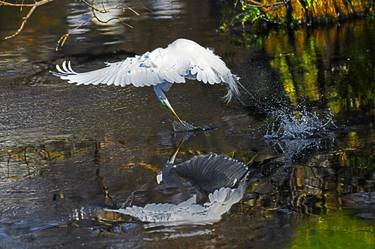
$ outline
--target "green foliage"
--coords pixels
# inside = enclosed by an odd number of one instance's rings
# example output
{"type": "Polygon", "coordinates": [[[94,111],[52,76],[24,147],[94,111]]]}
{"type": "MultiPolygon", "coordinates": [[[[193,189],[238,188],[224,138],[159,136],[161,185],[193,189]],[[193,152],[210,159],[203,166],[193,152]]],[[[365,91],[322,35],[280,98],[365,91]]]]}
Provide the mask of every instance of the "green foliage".
{"type": "Polygon", "coordinates": [[[360,13],[362,16],[363,12],[368,19],[374,19],[374,9],[373,1],[360,0],[334,0],[325,5],[321,3],[325,1],[311,0],[283,1],[270,1],[268,0],[256,1],[260,3],[258,4],[243,0],[237,1],[234,9],[231,5],[232,11],[228,18],[226,29],[241,26],[244,28],[247,24],[247,28],[254,26],[259,27],[272,25],[272,26],[276,25],[282,28],[296,28],[304,24],[333,22],[340,21],[339,17],[350,17],[355,16],[360,13]],[[356,5],[356,8],[348,8],[348,11],[343,11],[341,7],[343,1],[347,7],[348,6],[356,5]],[[261,26],[258,24],[264,24],[261,26]]]}
{"type": "Polygon", "coordinates": [[[262,13],[258,7],[250,5],[244,2],[242,2],[241,5],[241,12],[233,18],[232,24],[240,23],[243,26],[250,23],[253,24],[255,24],[259,19],[262,15],[262,13]]]}
{"type": "Polygon", "coordinates": [[[244,22],[249,20],[253,22],[255,22],[260,17],[261,13],[258,7],[251,6],[245,3],[242,3],[242,8],[240,8],[244,11],[243,16],[245,20],[245,21],[241,21],[244,22]]]}

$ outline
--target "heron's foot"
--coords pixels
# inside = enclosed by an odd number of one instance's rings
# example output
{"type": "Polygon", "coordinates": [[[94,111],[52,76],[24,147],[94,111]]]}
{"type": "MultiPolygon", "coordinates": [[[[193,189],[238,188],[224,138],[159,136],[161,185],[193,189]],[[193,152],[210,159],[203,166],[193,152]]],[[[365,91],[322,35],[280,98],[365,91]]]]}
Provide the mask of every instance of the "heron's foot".
{"type": "Polygon", "coordinates": [[[215,128],[209,127],[198,127],[185,121],[177,122],[179,121],[174,121],[172,124],[174,132],[185,132],[206,131],[214,129],[215,128]]]}

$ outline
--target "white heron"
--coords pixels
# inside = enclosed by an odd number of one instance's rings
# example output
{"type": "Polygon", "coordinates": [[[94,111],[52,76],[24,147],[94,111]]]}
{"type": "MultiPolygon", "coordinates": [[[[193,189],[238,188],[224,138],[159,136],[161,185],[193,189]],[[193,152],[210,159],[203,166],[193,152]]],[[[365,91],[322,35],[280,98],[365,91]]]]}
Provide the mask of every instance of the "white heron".
{"type": "Polygon", "coordinates": [[[153,86],[155,94],[163,105],[168,108],[175,118],[182,130],[194,130],[201,129],[190,124],[184,121],[180,118],[172,107],[165,94],[174,83],[185,83],[186,79],[197,80],[212,85],[222,83],[228,87],[228,93],[223,97],[228,103],[235,96],[239,96],[239,78],[231,72],[223,60],[209,49],[201,46],[195,42],[187,39],[177,39],[165,48],[158,48],[150,52],[147,52],[142,55],[128,58],[122,61],[111,63],[106,63],[106,67],[92,71],[80,73],[74,71],[71,66],[71,62],[63,61],[62,66],[56,65],[57,73],[53,74],[64,80],[79,85],[96,85],[103,84],[108,85],[123,86],[132,85],[136,87],[153,86]]]}

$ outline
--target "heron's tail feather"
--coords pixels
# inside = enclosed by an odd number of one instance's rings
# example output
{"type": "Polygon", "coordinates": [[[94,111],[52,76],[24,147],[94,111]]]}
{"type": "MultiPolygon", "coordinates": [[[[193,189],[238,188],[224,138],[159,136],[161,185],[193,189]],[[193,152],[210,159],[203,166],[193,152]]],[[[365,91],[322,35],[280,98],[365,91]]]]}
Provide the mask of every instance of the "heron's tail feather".
{"type": "Polygon", "coordinates": [[[77,73],[73,70],[71,66],[71,62],[69,61],[63,61],[62,66],[61,68],[57,63],[56,68],[56,70],[59,72],[55,72],[51,71],[51,73],[55,76],[62,78],[62,77],[72,75],[76,75],[77,73]]]}

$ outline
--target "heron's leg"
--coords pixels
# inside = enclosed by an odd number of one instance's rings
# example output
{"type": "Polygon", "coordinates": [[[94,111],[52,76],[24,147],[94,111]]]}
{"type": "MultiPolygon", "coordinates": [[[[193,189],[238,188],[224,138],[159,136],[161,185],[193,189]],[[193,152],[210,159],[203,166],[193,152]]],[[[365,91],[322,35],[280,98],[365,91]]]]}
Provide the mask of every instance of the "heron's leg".
{"type": "Polygon", "coordinates": [[[178,122],[183,123],[182,119],[179,117],[169,102],[168,99],[163,99],[165,100],[161,100],[162,104],[167,107],[178,122]]]}
{"type": "Polygon", "coordinates": [[[197,127],[185,121],[184,121],[180,118],[172,107],[167,98],[165,94],[166,90],[167,92],[171,86],[171,83],[166,82],[161,84],[154,86],[154,91],[159,100],[165,107],[169,109],[169,110],[177,121],[178,122],[173,122],[173,128],[175,132],[180,132],[201,131],[206,131],[212,128],[203,128],[197,127]]]}
{"type": "Polygon", "coordinates": [[[180,118],[175,111],[169,102],[162,88],[162,85],[157,85],[155,86],[154,87],[154,91],[159,100],[162,104],[164,106],[169,109],[169,110],[178,122],[183,123],[182,119],[180,119],[180,118]]]}

